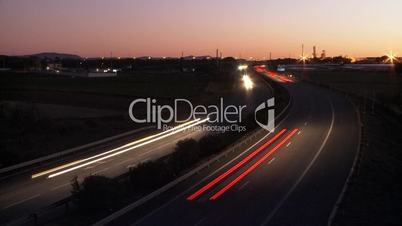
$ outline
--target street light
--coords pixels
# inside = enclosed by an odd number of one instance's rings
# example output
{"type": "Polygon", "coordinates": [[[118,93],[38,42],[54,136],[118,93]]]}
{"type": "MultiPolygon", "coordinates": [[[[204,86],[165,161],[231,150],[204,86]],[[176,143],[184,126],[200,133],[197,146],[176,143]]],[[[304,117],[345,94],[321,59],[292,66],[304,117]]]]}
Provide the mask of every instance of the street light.
{"type": "Polygon", "coordinates": [[[303,55],[301,55],[299,60],[301,63],[302,61],[304,65],[305,63],[308,59],[308,57],[303,55]]]}
{"type": "Polygon", "coordinates": [[[386,55],[387,57],[387,58],[386,62],[391,62],[389,63],[394,64],[395,61],[398,62],[397,55],[393,53],[393,51],[390,52],[390,53],[386,55]]]}
{"type": "Polygon", "coordinates": [[[248,67],[248,65],[239,65],[238,68],[239,71],[242,71],[247,69],[248,67]]]}

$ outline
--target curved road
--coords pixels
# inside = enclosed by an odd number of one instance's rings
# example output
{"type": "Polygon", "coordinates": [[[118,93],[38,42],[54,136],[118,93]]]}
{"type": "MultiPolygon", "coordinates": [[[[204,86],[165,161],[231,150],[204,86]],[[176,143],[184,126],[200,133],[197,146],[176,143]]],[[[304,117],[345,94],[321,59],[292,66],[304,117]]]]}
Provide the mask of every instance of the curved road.
{"type": "Polygon", "coordinates": [[[310,225],[326,225],[332,210],[345,183],[358,149],[359,141],[359,125],[355,108],[346,98],[328,90],[300,82],[282,84],[289,90],[293,100],[293,104],[287,116],[280,124],[272,134],[268,134],[265,139],[254,144],[254,148],[244,151],[240,156],[218,164],[221,168],[216,171],[209,170],[191,178],[139,208],[135,209],[112,222],[111,225],[310,225]],[[210,187],[190,201],[190,197],[219,177],[223,177],[217,183],[210,187]],[[266,144],[258,154],[243,164],[243,159],[264,144],[266,144]],[[230,168],[241,165],[229,174],[230,168]],[[279,134],[283,129],[287,129],[283,134],[279,134]],[[267,145],[267,140],[275,140],[267,145]]]}
{"type": "MultiPolygon", "coordinates": [[[[0,224],[4,224],[16,220],[25,218],[31,214],[39,211],[58,201],[70,196],[71,188],[71,180],[76,176],[80,181],[87,176],[96,174],[111,177],[115,177],[127,172],[128,168],[141,162],[157,159],[174,151],[175,146],[178,141],[187,138],[191,138],[198,139],[207,133],[203,131],[195,131],[187,130],[134,149],[122,154],[86,165],[83,167],[52,178],[46,178],[51,174],[48,173],[36,178],[31,179],[32,175],[64,164],[69,163],[96,155],[110,150],[145,136],[144,134],[138,134],[116,142],[111,142],[84,153],[80,153],[50,162],[45,166],[33,169],[24,173],[4,179],[0,179],[0,224]]],[[[225,99],[225,104],[236,104],[241,105],[246,104],[254,107],[272,95],[265,82],[261,79],[256,78],[253,93],[240,91],[225,99]]],[[[64,211],[62,206],[61,210],[64,211]]],[[[54,172],[60,172],[60,170],[54,172]]]]}

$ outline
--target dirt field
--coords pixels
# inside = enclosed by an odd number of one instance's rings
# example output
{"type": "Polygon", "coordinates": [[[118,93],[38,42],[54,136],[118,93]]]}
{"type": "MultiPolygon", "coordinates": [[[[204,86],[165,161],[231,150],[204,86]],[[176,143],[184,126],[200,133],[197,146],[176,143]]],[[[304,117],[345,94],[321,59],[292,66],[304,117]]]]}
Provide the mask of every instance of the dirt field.
{"type": "Polygon", "coordinates": [[[376,99],[397,108],[401,111],[402,101],[402,76],[394,73],[358,71],[320,71],[310,71],[306,72],[296,71],[295,73],[305,79],[320,83],[327,84],[337,89],[356,94],[362,97],[366,97],[368,99],[376,99]]]}

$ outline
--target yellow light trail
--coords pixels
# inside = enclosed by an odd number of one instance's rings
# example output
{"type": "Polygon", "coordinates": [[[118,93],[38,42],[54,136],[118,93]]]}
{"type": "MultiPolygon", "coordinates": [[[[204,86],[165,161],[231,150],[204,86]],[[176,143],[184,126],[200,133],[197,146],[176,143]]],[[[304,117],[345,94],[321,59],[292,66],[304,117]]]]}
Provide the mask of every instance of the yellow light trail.
{"type": "Polygon", "coordinates": [[[122,149],[139,143],[144,142],[151,139],[181,128],[194,123],[198,122],[200,119],[196,119],[191,121],[190,121],[177,126],[169,130],[156,134],[146,137],[140,139],[135,141],[113,149],[94,156],[79,160],[68,163],[48,170],[35,174],[31,176],[32,179],[35,178],[66,168],[95,158],[103,156],[108,154],[122,149]]]}
{"type": "Polygon", "coordinates": [[[151,140],[138,144],[134,146],[111,154],[79,165],[70,168],[50,175],[49,174],[48,178],[52,178],[61,175],[75,170],[89,165],[109,158],[125,153],[136,148],[138,148],[153,142],[160,140],[164,138],[175,134],[190,128],[197,125],[201,124],[209,120],[209,118],[206,118],[195,123],[172,131],[171,132],[161,136],[159,136],[151,140]]]}

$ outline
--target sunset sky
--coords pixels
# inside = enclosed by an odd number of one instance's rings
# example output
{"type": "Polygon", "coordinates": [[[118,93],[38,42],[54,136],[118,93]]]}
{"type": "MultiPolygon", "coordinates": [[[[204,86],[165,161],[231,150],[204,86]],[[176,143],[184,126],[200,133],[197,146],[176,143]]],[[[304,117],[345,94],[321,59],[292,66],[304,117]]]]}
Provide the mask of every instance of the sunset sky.
{"type": "Polygon", "coordinates": [[[179,56],[182,50],[187,55],[214,55],[215,49],[219,48],[225,55],[262,58],[271,51],[274,57],[299,57],[303,42],[307,53],[311,54],[313,45],[317,46],[319,53],[324,48],[328,55],[347,55],[357,57],[382,55],[391,50],[402,55],[402,0],[276,0],[154,0],[67,0],[0,0],[0,54],[17,55],[49,51],[78,54],[82,56],[109,56],[111,51],[116,56],[179,56]]]}

